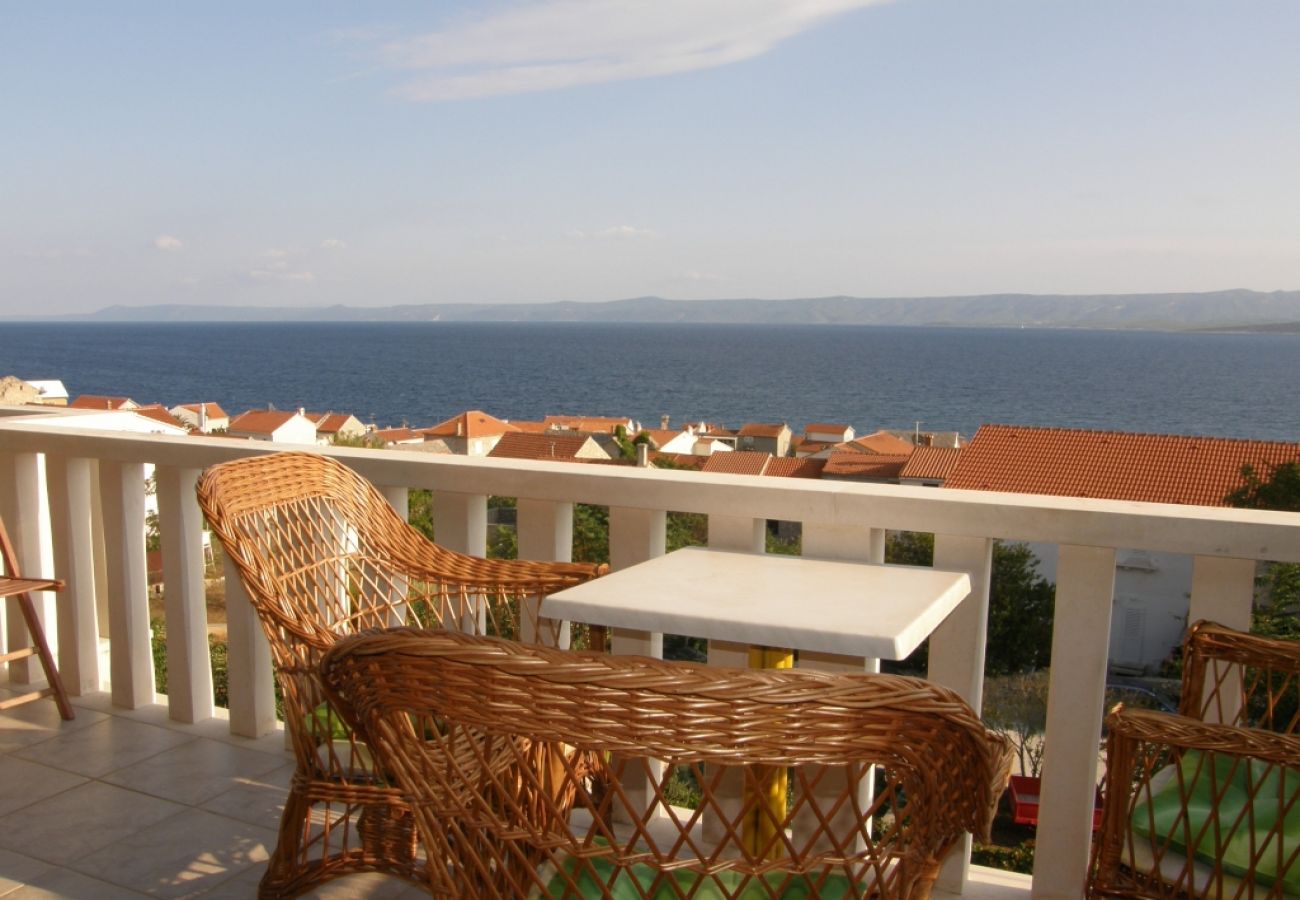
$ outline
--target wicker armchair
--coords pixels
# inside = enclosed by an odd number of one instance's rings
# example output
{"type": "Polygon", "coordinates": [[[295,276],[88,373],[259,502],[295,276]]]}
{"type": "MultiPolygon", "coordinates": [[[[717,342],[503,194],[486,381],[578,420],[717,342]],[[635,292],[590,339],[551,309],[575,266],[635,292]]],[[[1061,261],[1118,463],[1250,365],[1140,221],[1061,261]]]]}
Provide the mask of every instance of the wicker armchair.
{"type": "Polygon", "coordinates": [[[412,801],[430,864],[434,894],[442,897],[697,898],[927,897],[942,858],[966,831],[986,834],[1012,760],[1006,740],[988,732],[959,696],[921,679],[789,670],[729,669],[632,657],[576,653],[463,634],[397,629],[341,641],[324,659],[322,676],[337,705],[371,735],[375,753],[412,801]],[[540,741],[577,747],[598,764],[591,778],[554,756],[549,766],[529,769],[526,754],[540,741]],[[577,796],[571,812],[556,804],[532,809],[517,801],[521,797],[577,796]]]}
{"type": "Polygon", "coordinates": [[[1183,679],[1179,716],[1119,708],[1108,717],[1106,800],[1101,832],[1094,848],[1093,896],[1140,897],[1280,897],[1300,894],[1300,737],[1294,736],[1300,721],[1297,684],[1300,673],[1300,644],[1242,633],[1208,622],[1195,624],[1185,641],[1183,679]]]}
{"type": "Polygon", "coordinates": [[[375,773],[368,748],[328,705],[319,680],[319,659],[339,638],[365,629],[404,624],[517,634],[521,617],[531,615],[537,628],[536,599],[601,574],[605,567],[579,564],[487,560],[458,554],[433,544],[404,522],[371,484],[337,461],[307,453],[281,453],[235,460],[208,468],[198,483],[199,504],[238,572],[268,637],[297,766],[280,827],[278,843],[259,891],[262,897],[294,896],[325,880],[352,872],[381,871],[425,883],[411,813],[398,791],[375,773]]]}

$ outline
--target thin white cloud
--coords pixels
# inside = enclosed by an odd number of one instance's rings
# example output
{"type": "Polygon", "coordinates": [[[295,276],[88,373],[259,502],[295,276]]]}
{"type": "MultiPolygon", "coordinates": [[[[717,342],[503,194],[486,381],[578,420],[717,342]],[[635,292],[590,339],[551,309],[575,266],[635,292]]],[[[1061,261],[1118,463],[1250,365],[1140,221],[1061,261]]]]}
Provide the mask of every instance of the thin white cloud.
{"type": "Polygon", "coordinates": [[[333,238],[329,238],[322,241],[320,245],[322,249],[333,250],[345,250],[348,246],[346,242],[340,239],[333,238]]]}
{"type": "Polygon", "coordinates": [[[184,243],[178,238],[171,235],[163,234],[156,237],[153,243],[156,249],[166,252],[175,252],[180,250],[184,247],[184,243]]]}
{"type": "Polygon", "coordinates": [[[489,15],[464,19],[442,30],[380,45],[380,62],[391,68],[425,74],[396,87],[396,95],[412,101],[448,101],[533,92],[682,73],[732,64],[761,56],[782,42],[843,13],[889,0],[537,0],[489,15]]]}

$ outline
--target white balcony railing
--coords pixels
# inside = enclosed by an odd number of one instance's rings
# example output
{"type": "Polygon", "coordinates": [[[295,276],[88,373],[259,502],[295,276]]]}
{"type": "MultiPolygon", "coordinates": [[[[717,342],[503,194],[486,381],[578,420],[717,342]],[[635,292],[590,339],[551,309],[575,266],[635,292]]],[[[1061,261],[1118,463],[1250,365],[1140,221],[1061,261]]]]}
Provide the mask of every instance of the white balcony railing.
{"type": "MultiPolygon", "coordinates": [[[[519,555],[537,559],[567,559],[572,543],[572,506],[576,502],[610,506],[610,562],[618,569],[664,552],[667,511],[706,513],[710,545],[762,553],[765,520],[801,521],[805,555],[880,561],[886,529],[936,533],[935,565],[969,572],[975,590],[932,636],[929,675],[980,706],[992,541],[1000,538],[1060,545],[1042,800],[1033,888],[1035,897],[1079,897],[1087,865],[1117,548],[1179,553],[1195,557],[1190,615],[1247,627],[1257,560],[1300,562],[1300,517],[1295,514],[990,493],[444,456],[342,449],[324,449],[375,482],[399,510],[405,510],[409,488],[432,489],[438,540],[454,549],[481,555],[485,549],[487,496],[518,497],[519,555]]],[[[54,572],[69,583],[63,598],[40,604],[57,641],[60,670],[73,695],[110,686],[113,703],[128,709],[155,702],[145,573],[145,466],[155,466],[164,555],[169,714],[175,721],[195,722],[213,716],[204,595],[202,526],[193,488],[200,471],[210,464],[285,446],[226,439],[161,437],[86,429],[74,415],[11,407],[0,411],[0,511],[14,534],[22,566],[33,572],[54,572]],[[110,639],[109,672],[99,669],[100,639],[110,639]]],[[[230,674],[230,729],[254,737],[275,728],[270,657],[256,621],[233,576],[226,583],[230,674]]],[[[657,652],[659,635],[616,633],[614,652],[657,652]]],[[[801,665],[862,668],[871,661],[802,655],[801,665]]],[[[960,889],[965,867],[954,863],[943,876],[948,887],[960,889]]],[[[11,678],[22,682],[39,676],[21,661],[11,663],[11,678]]],[[[714,646],[710,659],[732,663],[735,648],[714,646]]],[[[11,610],[5,627],[14,634],[24,626],[11,610]]]]}

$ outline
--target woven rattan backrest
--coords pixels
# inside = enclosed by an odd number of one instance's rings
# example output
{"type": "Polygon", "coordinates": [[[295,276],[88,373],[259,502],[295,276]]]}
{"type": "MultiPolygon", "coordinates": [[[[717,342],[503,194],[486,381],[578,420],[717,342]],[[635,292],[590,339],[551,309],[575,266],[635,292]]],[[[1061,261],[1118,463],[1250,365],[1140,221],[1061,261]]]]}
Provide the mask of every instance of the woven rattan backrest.
{"type": "Polygon", "coordinates": [[[957,695],[922,680],[885,676],[819,674],[807,671],[735,670],[630,657],[579,654],[460,634],[399,630],[344,640],[324,659],[323,678],[337,701],[367,731],[382,765],[412,799],[430,857],[448,860],[434,875],[435,888],[456,896],[523,897],[547,887],[593,896],[645,897],[706,896],[705,881],[728,896],[779,897],[874,891],[897,897],[933,876],[938,859],[966,830],[985,832],[1006,778],[1009,756],[1004,740],[989,734],[957,695]],[[597,765],[594,779],[554,755],[545,766],[527,766],[530,753],[544,744],[576,747],[571,759],[597,765]],[[576,796],[576,811],[566,817],[564,800],[576,796]]]}
{"type": "Polygon", "coordinates": [[[484,559],[453,552],[432,543],[403,520],[372,484],[336,460],[308,453],[288,452],[239,459],[211,467],[199,478],[199,503],[228,557],[233,561],[270,643],[288,723],[303,765],[332,770],[353,765],[350,752],[321,764],[319,747],[334,747],[338,724],[320,709],[325,700],[317,676],[320,656],[342,636],[369,629],[407,624],[516,635],[522,604],[536,610],[538,597],[593,578],[602,568],[588,565],[484,559]]]}
{"type": "Polygon", "coordinates": [[[1300,646],[1296,642],[1239,632],[1208,621],[1201,621],[1192,626],[1184,645],[1184,662],[1180,711],[1183,715],[1209,722],[1237,725],[1288,734],[1294,734],[1300,724],[1300,646]]]}

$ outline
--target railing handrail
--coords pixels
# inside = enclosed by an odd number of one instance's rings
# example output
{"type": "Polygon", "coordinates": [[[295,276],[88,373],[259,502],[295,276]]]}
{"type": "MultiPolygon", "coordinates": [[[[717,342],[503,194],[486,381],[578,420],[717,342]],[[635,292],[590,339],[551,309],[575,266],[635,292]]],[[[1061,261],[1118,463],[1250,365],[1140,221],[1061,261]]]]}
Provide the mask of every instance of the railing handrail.
{"type": "MultiPolygon", "coordinates": [[[[847,482],[817,481],[610,466],[430,454],[415,451],[313,446],[311,450],[343,460],[381,487],[408,487],[460,493],[471,482],[478,493],[623,507],[867,527],[979,537],[1292,562],[1300,562],[1300,513],[847,482]]],[[[211,464],[250,455],[302,447],[232,438],[137,434],[69,427],[65,417],[55,426],[46,419],[0,418],[0,450],[202,469],[211,464]]]]}

